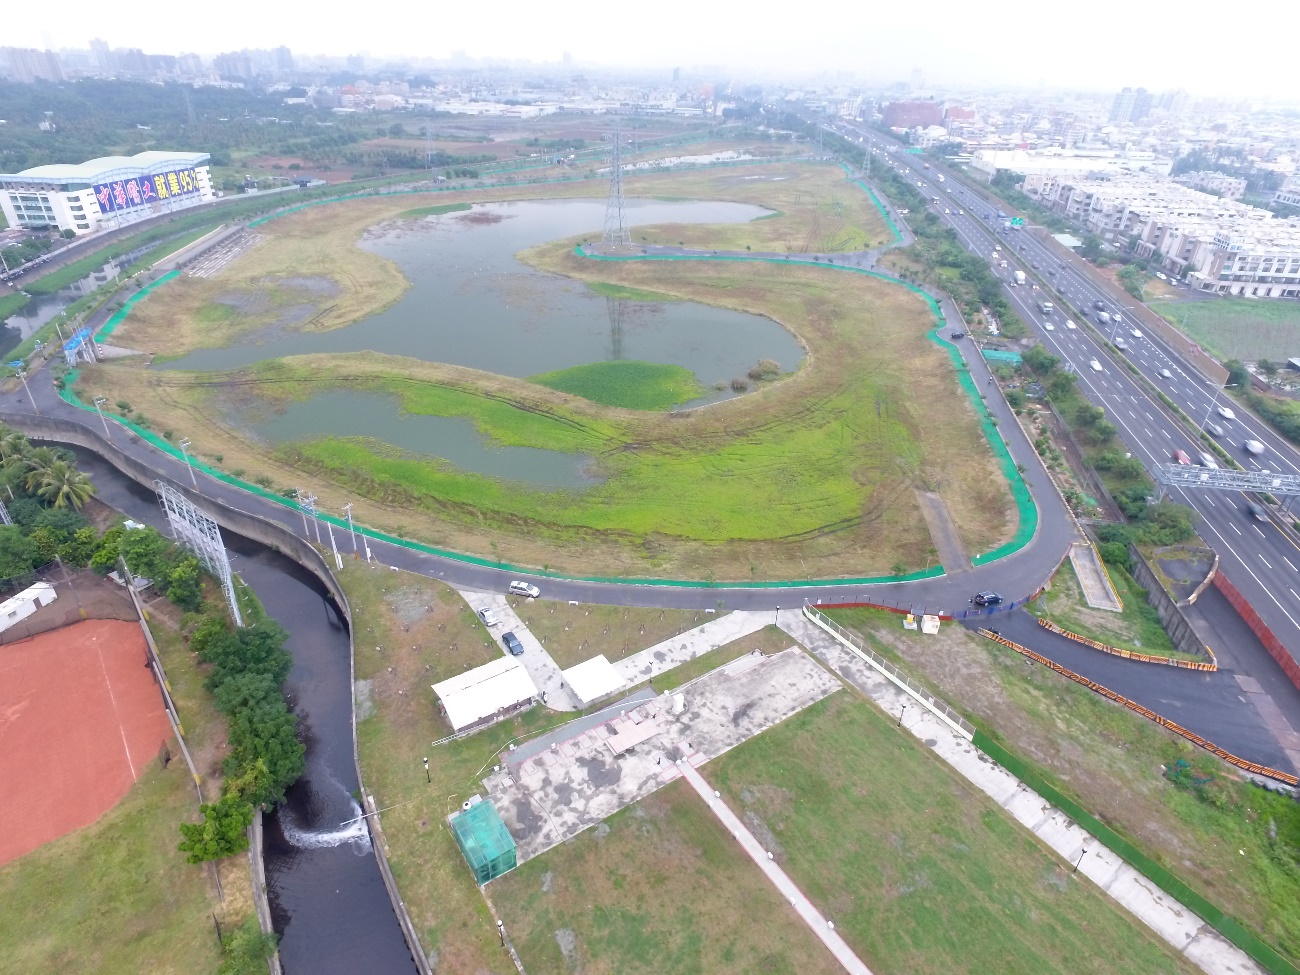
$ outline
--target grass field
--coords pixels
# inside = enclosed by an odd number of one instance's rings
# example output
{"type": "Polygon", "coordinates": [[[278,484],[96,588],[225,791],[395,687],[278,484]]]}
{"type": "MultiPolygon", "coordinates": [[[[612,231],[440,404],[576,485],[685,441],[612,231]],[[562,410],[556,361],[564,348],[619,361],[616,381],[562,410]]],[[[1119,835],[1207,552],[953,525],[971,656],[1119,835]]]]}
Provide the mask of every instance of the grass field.
{"type": "Polygon", "coordinates": [[[548,652],[561,668],[567,668],[602,653],[612,661],[654,645],[715,618],[697,611],[613,606],[590,604],[575,605],[553,601],[520,601],[514,609],[535,637],[543,642],[548,652]]]}
{"type": "MultiPolygon", "coordinates": [[[[197,797],[188,771],[173,742],[174,759],[166,770],[151,766],[122,801],[92,825],[51,842],[0,869],[0,971],[31,972],[164,973],[210,975],[221,959],[211,918],[214,913],[227,931],[252,914],[252,886],[247,857],[241,854],[219,864],[224,899],[219,901],[209,867],[189,865],[178,848],[178,823],[198,820],[197,797]]],[[[189,650],[165,614],[154,617],[153,631],[207,796],[216,798],[220,787],[220,764],[224,754],[225,725],[213,709],[189,650]]]]}
{"type": "Polygon", "coordinates": [[[1284,363],[1287,358],[1300,356],[1300,303],[1292,300],[1272,300],[1241,298],[1219,298],[1211,300],[1179,301],[1152,301],[1150,307],[1221,359],[1235,358],[1252,362],[1264,358],[1284,363]]]}
{"type": "Polygon", "coordinates": [[[1087,880],[1080,879],[1009,816],[861,698],[846,693],[832,696],[704,766],[701,771],[775,853],[778,861],[873,971],[920,973],[1141,973],[1197,971],[1087,880]]]}
{"type": "Polygon", "coordinates": [[[691,371],[681,366],[646,362],[617,360],[581,365],[528,377],[530,381],[551,389],[576,395],[598,404],[634,410],[665,410],[701,397],[708,391],[691,371]]]}
{"type": "Polygon", "coordinates": [[[680,780],[610,818],[604,823],[493,882],[488,889],[527,972],[582,972],[591,975],[670,972],[679,975],[714,973],[831,973],[844,971],[751,862],[695,793],[680,780]]]}
{"type": "MultiPolygon", "coordinates": [[[[1281,815],[1268,812],[1277,798],[1237,778],[1235,772],[1212,756],[1090,691],[960,627],[944,627],[936,637],[904,632],[894,615],[855,610],[829,610],[831,617],[862,632],[874,649],[898,663],[1013,752],[1038,767],[1050,782],[1162,863],[1221,908],[1251,926],[1295,963],[1300,962],[1300,920],[1293,908],[1300,899],[1300,871],[1295,866],[1300,837],[1281,815]],[[1160,773],[1180,759],[1189,762],[1196,775],[1209,780],[1201,793],[1176,786],[1160,773]]],[[[1282,800],[1283,809],[1294,813],[1294,805],[1282,800]]]]}
{"type": "Polygon", "coordinates": [[[1030,607],[1034,614],[1048,619],[1066,629],[1110,646],[1144,653],[1193,659],[1190,655],[1178,652],[1164,629],[1154,608],[1147,601],[1141,589],[1128,573],[1121,568],[1107,566],[1110,577],[1123,604],[1123,612],[1118,614],[1091,608],[1087,604],[1072,565],[1067,560],[1052,578],[1050,589],[1030,607]]]}

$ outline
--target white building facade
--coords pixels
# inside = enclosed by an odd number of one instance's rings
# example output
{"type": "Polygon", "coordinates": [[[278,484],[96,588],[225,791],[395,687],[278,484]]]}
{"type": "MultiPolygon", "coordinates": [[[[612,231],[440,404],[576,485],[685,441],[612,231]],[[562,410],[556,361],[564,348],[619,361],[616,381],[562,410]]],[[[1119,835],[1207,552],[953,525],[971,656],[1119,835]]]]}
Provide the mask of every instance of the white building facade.
{"type": "Polygon", "coordinates": [[[0,208],[10,226],[33,230],[53,228],[80,236],[125,225],[156,215],[194,206],[214,199],[207,153],[148,151],[129,157],[105,157],[74,165],[57,164],[36,167],[16,174],[0,174],[0,208]]]}

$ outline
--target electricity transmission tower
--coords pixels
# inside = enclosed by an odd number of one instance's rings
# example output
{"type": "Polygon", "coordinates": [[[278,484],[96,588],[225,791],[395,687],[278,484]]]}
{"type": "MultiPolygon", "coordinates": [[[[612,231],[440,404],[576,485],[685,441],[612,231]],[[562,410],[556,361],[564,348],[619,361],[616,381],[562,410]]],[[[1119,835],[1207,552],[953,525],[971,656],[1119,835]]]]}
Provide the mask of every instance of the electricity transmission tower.
{"type": "Polygon", "coordinates": [[[233,583],[233,579],[225,547],[216,522],[168,483],[158,480],[155,484],[161,506],[166,514],[173,537],[191,551],[205,568],[221,583],[235,625],[244,626],[233,583]]]}
{"type": "Polygon", "coordinates": [[[622,140],[619,119],[615,117],[611,143],[610,158],[611,163],[609,192],[602,239],[602,249],[608,252],[628,249],[630,245],[630,231],[627,224],[624,201],[622,179],[622,140]]]}

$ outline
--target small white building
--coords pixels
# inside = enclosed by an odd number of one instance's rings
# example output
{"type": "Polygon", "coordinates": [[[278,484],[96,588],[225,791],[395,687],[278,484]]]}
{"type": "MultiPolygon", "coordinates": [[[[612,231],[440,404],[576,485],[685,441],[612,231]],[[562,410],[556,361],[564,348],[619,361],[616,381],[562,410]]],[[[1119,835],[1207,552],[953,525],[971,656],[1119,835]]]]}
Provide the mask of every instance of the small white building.
{"type": "Polygon", "coordinates": [[[626,682],[614,665],[613,666],[602,653],[562,672],[563,679],[583,709],[595,702],[611,695],[622,689],[626,682]]]}
{"type": "Polygon", "coordinates": [[[53,602],[58,596],[52,584],[39,582],[27,589],[0,603],[0,632],[3,632],[20,621],[30,616],[39,608],[53,602]]]}
{"type": "Polygon", "coordinates": [[[539,692],[523,664],[513,657],[503,657],[432,686],[453,729],[457,734],[493,723],[533,704],[539,698],[539,692]]]}

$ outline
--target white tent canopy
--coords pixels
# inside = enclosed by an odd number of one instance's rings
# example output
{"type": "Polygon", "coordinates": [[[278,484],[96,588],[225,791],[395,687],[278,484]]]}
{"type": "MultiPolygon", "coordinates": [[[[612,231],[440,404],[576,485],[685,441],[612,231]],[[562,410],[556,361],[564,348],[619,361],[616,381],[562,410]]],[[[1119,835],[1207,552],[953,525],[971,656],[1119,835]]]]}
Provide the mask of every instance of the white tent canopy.
{"type": "Polygon", "coordinates": [[[563,679],[583,708],[595,701],[614,693],[622,688],[626,682],[615,667],[601,654],[562,672],[563,679]]]}
{"type": "Polygon", "coordinates": [[[539,696],[536,686],[522,663],[511,657],[503,657],[432,686],[454,730],[458,732],[532,702],[539,696]]]}

